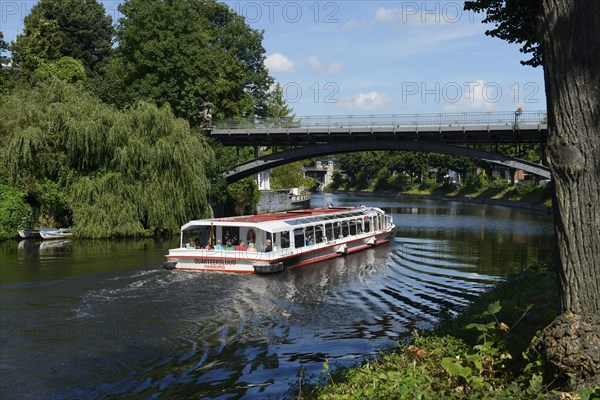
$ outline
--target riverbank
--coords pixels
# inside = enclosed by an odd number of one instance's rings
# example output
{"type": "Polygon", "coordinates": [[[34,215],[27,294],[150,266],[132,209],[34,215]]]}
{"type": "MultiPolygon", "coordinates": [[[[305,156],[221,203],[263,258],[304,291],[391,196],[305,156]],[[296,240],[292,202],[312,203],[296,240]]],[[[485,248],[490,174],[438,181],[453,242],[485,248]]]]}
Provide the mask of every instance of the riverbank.
{"type": "Polygon", "coordinates": [[[336,194],[346,194],[359,193],[364,196],[385,197],[391,197],[399,199],[424,199],[461,202],[479,204],[510,207],[524,209],[544,213],[550,213],[552,209],[550,189],[546,187],[506,188],[502,187],[483,190],[479,190],[467,187],[457,189],[453,188],[417,185],[403,191],[376,191],[366,190],[362,191],[354,190],[336,190],[326,189],[325,192],[336,194]]]}
{"type": "Polygon", "coordinates": [[[324,362],[324,371],[319,379],[299,384],[296,396],[308,399],[354,399],[477,398],[600,399],[600,389],[570,392],[571,384],[566,377],[553,377],[545,372],[540,358],[533,345],[537,333],[553,320],[558,302],[558,290],[554,273],[547,267],[534,267],[508,277],[489,291],[483,294],[456,318],[444,317],[435,331],[423,333],[415,331],[409,343],[401,343],[396,348],[381,352],[378,356],[360,366],[347,369],[330,370],[328,364],[324,362]]]}

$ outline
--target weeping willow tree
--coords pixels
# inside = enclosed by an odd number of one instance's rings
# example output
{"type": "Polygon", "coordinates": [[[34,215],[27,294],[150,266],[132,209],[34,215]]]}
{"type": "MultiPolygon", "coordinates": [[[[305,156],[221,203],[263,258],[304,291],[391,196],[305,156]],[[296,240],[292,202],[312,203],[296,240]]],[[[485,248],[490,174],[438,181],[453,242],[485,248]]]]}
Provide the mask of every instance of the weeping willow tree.
{"type": "MultiPolygon", "coordinates": [[[[177,231],[181,224],[192,218],[207,217],[210,213],[207,196],[210,187],[205,168],[214,164],[214,154],[201,134],[192,132],[187,122],[174,116],[168,105],[161,108],[141,102],[122,112],[104,104],[82,89],[62,82],[55,81],[7,97],[0,106],[0,111],[9,118],[0,122],[0,131],[6,138],[8,150],[4,158],[13,185],[25,189],[31,198],[40,203],[42,208],[49,200],[44,198],[48,181],[58,185],[58,195],[69,212],[64,218],[73,224],[75,234],[84,237],[100,237],[150,235],[177,231]]],[[[57,210],[55,205],[48,213],[57,210]]]]}

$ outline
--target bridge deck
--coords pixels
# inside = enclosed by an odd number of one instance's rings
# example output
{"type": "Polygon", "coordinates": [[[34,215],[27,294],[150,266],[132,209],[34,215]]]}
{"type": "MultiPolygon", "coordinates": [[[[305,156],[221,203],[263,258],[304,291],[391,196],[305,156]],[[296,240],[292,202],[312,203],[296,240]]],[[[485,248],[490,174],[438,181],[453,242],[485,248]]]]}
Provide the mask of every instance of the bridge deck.
{"type": "Polygon", "coordinates": [[[343,116],[297,117],[276,120],[230,121],[218,125],[212,130],[211,135],[226,145],[297,145],[344,142],[350,140],[374,140],[391,139],[445,143],[523,143],[544,141],[547,133],[546,111],[525,112],[434,114],[400,115],[343,116]]]}

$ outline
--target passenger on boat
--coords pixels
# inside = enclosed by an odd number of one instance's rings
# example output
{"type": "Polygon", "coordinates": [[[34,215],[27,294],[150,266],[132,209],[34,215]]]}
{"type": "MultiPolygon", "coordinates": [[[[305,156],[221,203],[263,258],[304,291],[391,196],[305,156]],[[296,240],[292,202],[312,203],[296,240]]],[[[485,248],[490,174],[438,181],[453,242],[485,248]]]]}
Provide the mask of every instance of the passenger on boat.
{"type": "Polygon", "coordinates": [[[265,247],[264,252],[271,252],[273,251],[271,239],[267,239],[265,243],[265,247]]]}
{"type": "Polygon", "coordinates": [[[188,249],[194,249],[195,247],[194,242],[195,241],[191,240],[189,242],[185,244],[185,248],[188,249]]]}
{"type": "Polygon", "coordinates": [[[233,246],[231,241],[229,239],[226,243],[225,248],[225,250],[234,250],[234,246],[233,246]]]}
{"type": "Polygon", "coordinates": [[[237,246],[235,248],[236,251],[246,251],[247,249],[244,243],[245,243],[242,239],[237,246]]]}
{"type": "Polygon", "coordinates": [[[224,248],[222,244],[220,239],[217,239],[216,243],[214,247],[215,250],[224,250],[224,248]]]}
{"type": "Polygon", "coordinates": [[[248,246],[248,247],[247,251],[250,252],[256,252],[257,250],[254,244],[255,243],[250,242],[248,246]]]}
{"type": "Polygon", "coordinates": [[[194,241],[194,245],[195,249],[200,249],[202,248],[201,243],[199,238],[195,238],[194,241]]]}
{"type": "Polygon", "coordinates": [[[213,247],[209,242],[204,248],[204,250],[212,250],[213,248],[213,247]]]}

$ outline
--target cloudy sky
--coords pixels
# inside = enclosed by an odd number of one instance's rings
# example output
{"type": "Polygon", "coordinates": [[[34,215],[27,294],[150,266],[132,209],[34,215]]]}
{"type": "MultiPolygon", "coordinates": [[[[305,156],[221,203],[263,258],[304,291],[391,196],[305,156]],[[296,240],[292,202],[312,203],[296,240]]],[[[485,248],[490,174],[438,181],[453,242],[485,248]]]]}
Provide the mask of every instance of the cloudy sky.
{"type": "MultiPolygon", "coordinates": [[[[522,105],[527,110],[546,109],[542,69],[519,65],[522,58],[519,47],[484,35],[486,28],[481,22],[482,16],[462,10],[463,1],[414,1],[370,0],[323,1],[309,0],[283,1],[258,1],[226,0],[231,9],[244,16],[252,27],[264,30],[264,43],[267,57],[266,64],[274,78],[283,86],[286,99],[298,116],[310,115],[350,114],[354,115],[492,111],[511,111],[522,105]]],[[[7,40],[13,40],[17,32],[22,32],[22,20],[36,2],[0,0],[0,27],[7,40]]],[[[103,1],[108,13],[118,19],[118,1],[103,1]]]]}

